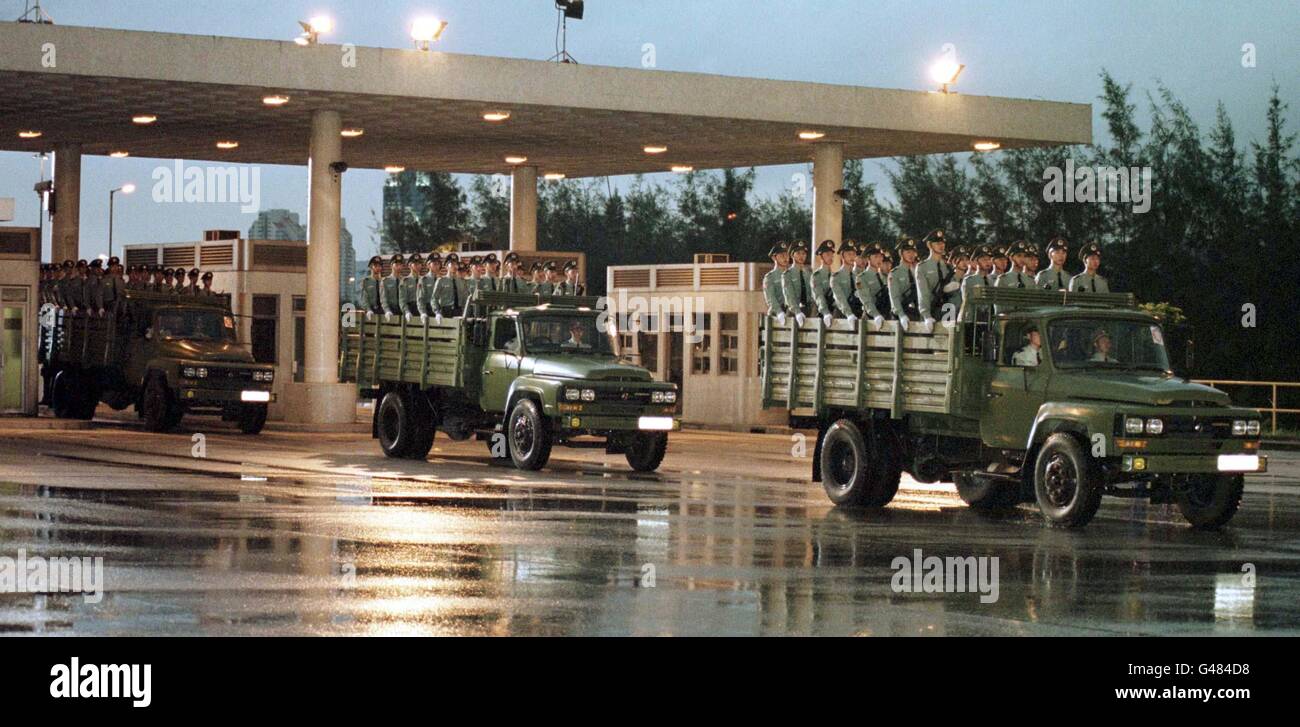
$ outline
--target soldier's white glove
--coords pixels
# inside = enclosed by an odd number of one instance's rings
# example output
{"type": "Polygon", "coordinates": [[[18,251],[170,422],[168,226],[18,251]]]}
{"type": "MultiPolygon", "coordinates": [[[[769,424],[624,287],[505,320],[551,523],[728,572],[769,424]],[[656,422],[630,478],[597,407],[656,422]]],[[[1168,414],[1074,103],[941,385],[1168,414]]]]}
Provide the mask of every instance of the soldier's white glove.
{"type": "Polygon", "coordinates": [[[958,281],[952,281],[943,287],[943,292],[953,292],[961,288],[961,283],[958,281]]]}
{"type": "Polygon", "coordinates": [[[795,320],[799,327],[802,327],[806,319],[803,313],[801,312],[795,314],[795,320]]]}
{"type": "Polygon", "coordinates": [[[437,324],[441,324],[443,319],[441,313],[437,313],[436,315],[435,313],[435,323],[437,324]]]}
{"type": "Polygon", "coordinates": [[[374,312],[370,310],[366,310],[365,312],[365,316],[367,320],[372,320],[374,316],[374,312]]]}
{"type": "Polygon", "coordinates": [[[933,318],[928,318],[928,317],[924,319],[923,326],[923,331],[928,334],[932,332],[935,321],[933,318]]]}
{"type": "Polygon", "coordinates": [[[778,312],[775,316],[776,321],[779,326],[784,326],[786,322],[786,316],[784,312],[778,312]]]}
{"type": "Polygon", "coordinates": [[[850,313],[847,318],[847,320],[851,327],[855,327],[857,323],[858,319],[856,315],[850,313]]]}
{"type": "Polygon", "coordinates": [[[909,318],[905,315],[900,315],[898,321],[900,329],[905,331],[908,327],[910,322],[909,318]]]}
{"type": "Polygon", "coordinates": [[[106,311],[102,308],[99,308],[97,312],[98,317],[104,317],[106,311]]]}
{"type": "Polygon", "coordinates": [[[387,322],[391,321],[392,316],[390,313],[386,312],[384,314],[384,321],[387,322]]]}
{"type": "Polygon", "coordinates": [[[423,325],[427,325],[428,319],[428,315],[421,312],[420,316],[421,324],[423,325]]]}
{"type": "Polygon", "coordinates": [[[876,315],[872,321],[874,325],[877,329],[882,328],[884,320],[882,316],[876,315]]]}
{"type": "Polygon", "coordinates": [[[828,328],[832,326],[833,318],[832,314],[828,313],[822,316],[822,320],[824,324],[824,326],[828,328]]]}

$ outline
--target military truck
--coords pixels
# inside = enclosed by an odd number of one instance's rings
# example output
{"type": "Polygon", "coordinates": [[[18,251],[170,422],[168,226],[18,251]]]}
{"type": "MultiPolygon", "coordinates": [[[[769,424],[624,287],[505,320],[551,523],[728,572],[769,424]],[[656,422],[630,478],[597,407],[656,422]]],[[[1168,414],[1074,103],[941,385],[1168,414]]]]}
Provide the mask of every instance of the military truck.
{"type": "Polygon", "coordinates": [[[812,476],[837,505],[879,507],[894,498],[902,471],[922,482],[953,481],[961,498],[974,508],[1006,508],[1033,501],[1054,526],[1083,526],[1095,516],[1103,495],[1149,498],[1153,503],[1174,502],[1193,527],[1214,528],[1229,522],[1240,504],[1244,473],[1265,471],[1268,460],[1260,455],[1260,416],[1256,410],[1234,407],[1224,392],[1177,377],[1171,369],[1159,320],[1137,308],[1133,295],[976,287],[953,321],[925,330],[917,323],[902,332],[897,322],[886,321],[878,331],[865,320],[855,329],[845,320],[827,327],[818,319],[778,327],[769,317],[763,328],[763,405],[790,409],[794,425],[818,429],[812,476]]]}
{"type": "Polygon", "coordinates": [[[518,469],[537,470],[547,464],[553,445],[604,448],[608,454],[622,453],[633,470],[655,471],[665,456],[669,432],[680,429],[675,384],[654,381],[646,369],[619,360],[596,298],[479,292],[470,300],[464,316],[443,319],[374,315],[344,321],[340,349],[340,380],[357,383],[361,397],[376,400],[371,433],[388,457],[425,459],[439,430],[455,441],[474,437],[487,442],[493,458],[512,461],[518,469]]]}
{"type": "Polygon", "coordinates": [[[268,404],[275,399],[272,387],[276,373],[274,366],[255,363],[250,352],[238,344],[228,295],[191,296],[128,289],[120,306],[103,316],[57,310],[43,328],[53,412],[60,418],[91,419],[100,400],[119,411],[133,404],[149,431],[164,432],[175,428],[185,414],[220,414],[224,420],[237,422],[242,433],[258,434],[265,424],[268,404]]]}

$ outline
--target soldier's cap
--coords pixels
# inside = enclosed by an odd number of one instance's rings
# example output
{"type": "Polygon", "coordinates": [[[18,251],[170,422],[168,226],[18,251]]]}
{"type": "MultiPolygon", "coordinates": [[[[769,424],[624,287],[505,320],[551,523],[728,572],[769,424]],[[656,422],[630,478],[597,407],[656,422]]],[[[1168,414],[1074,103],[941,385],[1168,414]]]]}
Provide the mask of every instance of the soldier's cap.
{"type": "Polygon", "coordinates": [[[76,264],[76,267],[83,268],[87,267],[87,261],[83,259],[79,259],[76,264]]]}
{"type": "Polygon", "coordinates": [[[1057,249],[1069,250],[1068,241],[1061,237],[1055,237],[1047,244],[1046,249],[1049,253],[1057,249]]]}
{"type": "Polygon", "coordinates": [[[202,275],[202,280],[206,281],[213,279],[213,274],[210,270],[202,275]]]}
{"type": "Polygon", "coordinates": [[[103,265],[103,261],[97,258],[90,262],[89,267],[92,269],[101,269],[103,265]]]}
{"type": "Polygon", "coordinates": [[[946,254],[947,260],[952,261],[958,259],[969,259],[971,255],[970,249],[964,245],[956,245],[946,254]]]}
{"type": "Polygon", "coordinates": [[[894,252],[882,247],[878,251],[884,261],[888,261],[892,265],[896,265],[898,261],[898,257],[894,252]]]}
{"type": "Polygon", "coordinates": [[[70,269],[75,267],[75,263],[69,259],[62,262],[62,267],[66,269],[70,269]]]}
{"type": "Polygon", "coordinates": [[[424,263],[424,259],[419,253],[414,253],[409,255],[407,259],[407,263],[411,265],[419,265],[424,263]]]}
{"type": "Polygon", "coordinates": [[[109,265],[115,265],[120,263],[120,258],[116,256],[110,256],[107,261],[109,265]]]}
{"type": "Polygon", "coordinates": [[[840,244],[838,251],[841,255],[846,252],[854,252],[855,254],[859,252],[859,247],[853,240],[846,240],[840,244]]]}
{"type": "Polygon", "coordinates": [[[824,253],[836,253],[835,244],[832,240],[827,239],[822,241],[818,246],[816,250],[816,254],[820,255],[824,253]]]}
{"type": "Polygon", "coordinates": [[[1109,337],[1108,331],[1103,328],[1099,328],[1094,331],[1091,339],[1094,344],[1101,338],[1105,337],[1109,337]]]}
{"type": "Polygon", "coordinates": [[[558,267],[555,261],[547,261],[543,267],[543,269],[549,272],[556,271],[558,267]]]}
{"type": "Polygon", "coordinates": [[[441,253],[435,251],[429,253],[426,258],[428,263],[441,263],[442,259],[443,259],[441,253]]]}
{"type": "Polygon", "coordinates": [[[470,264],[477,266],[479,265],[483,265],[485,261],[483,257],[475,255],[470,260],[470,264]]]}
{"type": "Polygon", "coordinates": [[[578,269],[578,265],[576,261],[569,261],[564,264],[563,269],[566,272],[570,270],[574,270],[578,269]]]}
{"type": "Polygon", "coordinates": [[[883,252],[883,247],[877,242],[871,242],[859,246],[858,253],[863,256],[868,256],[882,254],[883,252]]]}
{"type": "Polygon", "coordinates": [[[1030,242],[1026,241],[1025,244],[1026,253],[1036,257],[1040,254],[1040,250],[1037,244],[1030,242]]]}
{"type": "Polygon", "coordinates": [[[368,268],[377,265],[383,266],[383,261],[382,257],[378,255],[375,255],[370,258],[368,264],[368,268]]]}
{"type": "Polygon", "coordinates": [[[976,247],[975,247],[972,254],[975,258],[984,257],[995,257],[995,251],[993,246],[988,244],[982,244],[976,247]]]}
{"type": "Polygon", "coordinates": [[[783,241],[779,241],[770,248],[768,255],[769,258],[774,258],[779,254],[785,254],[789,253],[789,247],[787,243],[783,241]]]}
{"type": "Polygon", "coordinates": [[[485,257],[485,261],[490,264],[494,264],[499,262],[497,257],[495,253],[490,253],[485,257]]]}
{"type": "Polygon", "coordinates": [[[1082,261],[1086,260],[1089,256],[1094,255],[1101,256],[1101,247],[1095,242],[1091,242],[1080,248],[1079,259],[1082,261]]]}
{"type": "Polygon", "coordinates": [[[391,264],[404,264],[405,260],[404,256],[401,253],[391,255],[390,260],[391,264]]]}
{"type": "Polygon", "coordinates": [[[541,262],[535,262],[529,267],[530,272],[537,272],[542,270],[543,266],[541,262]]]}
{"type": "Polygon", "coordinates": [[[923,242],[928,245],[935,243],[947,243],[943,229],[934,229],[923,238],[923,242]]]}
{"type": "Polygon", "coordinates": [[[460,259],[459,255],[455,252],[449,252],[444,259],[448,263],[459,263],[460,259]]]}
{"type": "Polygon", "coordinates": [[[197,268],[193,268],[189,270],[188,275],[190,277],[198,277],[200,274],[200,270],[197,268]]]}
{"type": "Polygon", "coordinates": [[[471,273],[471,265],[468,263],[460,263],[458,267],[458,272],[463,273],[471,273]]]}
{"type": "Polygon", "coordinates": [[[168,267],[163,269],[163,273],[164,277],[169,277],[174,276],[175,272],[173,268],[168,267]]]}
{"type": "Polygon", "coordinates": [[[905,238],[900,241],[896,247],[896,251],[901,255],[902,252],[906,250],[917,251],[917,246],[915,240],[911,238],[905,238]]]}
{"type": "Polygon", "coordinates": [[[516,262],[520,259],[518,254],[514,252],[508,252],[504,257],[503,262],[508,263],[512,262],[516,262]]]}
{"type": "Polygon", "coordinates": [[[1006,252],[1007,256],[1012,257],[1018,255],[1027,255],[1031,254],[1028,243],[1022,239],[1014,242],[1007,248],[1006,252]]]}
{"type": "Polygon", "coordinates": [[[809,253],[809,244],[805,241],[799,240],[790,244],[790,250],[791,254],[801,251],[805,253],[809,253]]]}

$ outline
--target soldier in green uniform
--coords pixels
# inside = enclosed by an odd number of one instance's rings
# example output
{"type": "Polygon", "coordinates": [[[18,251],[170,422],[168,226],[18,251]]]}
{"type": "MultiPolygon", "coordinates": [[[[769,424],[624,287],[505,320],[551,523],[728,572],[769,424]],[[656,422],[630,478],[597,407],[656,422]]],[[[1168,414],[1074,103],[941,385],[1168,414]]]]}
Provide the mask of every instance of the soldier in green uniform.
{"type": "Polygon", "coordinates": [[[415,253],[408,257],[406,263],[406,273],[399,281],[399,292],[401,311],[408,322],[420,314],[418,306],[418,287],[421,279],[425,273],[425,262],[421,254],[415,253]]]}
{"type": "Polygon", "coordinates": [[[218,293],[212,288],[213,280],[213,274],[211,271],[203,272],[201,279],[202,286],[198,294],[201,297],[209,297],[216,296],[218,293]]]}
{"type": "Polygon", "coordinates": [[[783,288],[783,283],[785,272],[790,266],[790,260],[788,246],[784,241],[779,241],[769,249],[769,258],[773,261],[774,267],[763,277],[763,288],[765,301],[768,307],[768,315],[774,317],[779,325],[784,325],[787,312],[783,288]]]}
{"type": "Polygon", "coordinates": [[[1008,249],[1008,256],[1012,262],[1009,270],[998,277],[994,287],[1030,288],[1035,287],[1034,279],[1026,271],[1032,256],[1031,249],[1026,241],[1021,240],[1013,243],[1008,249]]]}
{"type": "Polygon", "coordinates": [[[946,313],[951,313],[953,320],[960,310],[962,301],[962,284],[970,269],[976,267],[971,261],[972,254],[971,249],[964,245],[956,245],[948,253],[947,260],[953,271],[952,281],[945,289],[944,308],[946,313]]]}
{"type": "Polygon", "coordinates": [[[992,265],[993,269],[990,275],[996,284],[996,279],[1009,270],[1011,263],[1008,253],[1009,245],[1003,244],[996,244],[991,247],[993,252],[992,265]]]}
{"type": "Polygon", "coordinates": [[[1029,256],[1025,263],[1023,271],[1032,278],[1036,277],[1039,272],[1041,251],[1036,243],[1026,242],[1029,256]]]}
{"type": "Polygon", "coordinates": [[[499,282],[501,291],[513,294],[530,293],[528,282],[521,277],[520,264],[520,258],[516,252],[507,252],[503,260],[504,273],[499,282]]]}
{"type": "Polygon", "coordinates": [[[822,319],[825,326],[829,327],[833,321],[834,301],[831,285],[831,274],[836,249],[833,241],[828,239],[821,242],[817,249],[817,257],[820,264],[812,273],[811,285],[816,312],[822,319]]]}
{"type": "Polygon", "coordinates": [[[441,254],[432,251],[427,257],[427,263],[425,269],[418,279],[416,289],[416,306],[422,323],[427,323],[428,316],[433,316],[440,321],[441,315],[434,301],[434,291],[441,273],[442,261],[441,254]]]}
{"type": "Polygon", "coordinates": [[[83,300],[87,313],[102,316],[104,311],[102,292],[103,261],[97,258],[90,262],[88,269],[88,275],[83,281],[83,300]]]}
{"type": "Polygon", "coordinates": [[[985,244],[976,248],[974,252],[974,264],[969,266],[967,275],[963,278],[961,292],[963,300],[970,297],[972,288],[982,286],[989,286],[994,283],[993,272],[993,259],[994,251],[993,246],[985,244]]]}
{"type": "Polygon", "coordinates": [[[900,328],[905,331],[911,321],[922,317],[919,307],[919,298],[918,281],[916,272],[918,252],[915,240],[911,238],[904,238],[896,248],[900,263],[888,276],[888,285],[891,308],[900,323],[900,328]]]}
{"type": "Polygon", "coordinates": [[[493,292],[501,291],[501,263],[495,253],[489,253],[485,258],[487,266],[487,276],[490,286],[489,290],[493,292]]]}
{"type": "Polygon", "coordinates": [[[116,314],[125,299],[126,284],[122,276],[123,271],[121,263],[116,256],[109,259],[107,273],[101,281],[101,300],[104,311],[111,315],[116,314]]]}
{"type": "Polygon", "coordinates": [[[382,268],[382,259],[378,254],[370,258],[368,264],[368,275],[361,280],[359,307],[366,312],[368,318],[383,312],[381,304],[382,268]]]}
{"type": "Polygon", "coordinates": [[[863,316],[870,319],[877,329],[888,316],[889,309],[887,275],[881,269],[886,253],[879,243],[873,242],[858,252],[858,260],[866,263],[857,274],[855,294],[860,304],[863,316]]]}
{"type": "Polygon", "coordinates": [[[1040,287],[1049,290],[1060,291],[1069,289],[1070,274],[1064,267],[1068,257],[1068,243],[1063,237],[1055,237],[1047,244],[1047,252],[1050,263],[1049,267],[1038,273],[1035,279],[1036,284],[1040,287]]]}
{"type": "Polygon", "coordinates": [[[960,289],[960,279],[954,280],[955,272],[945,259],[947,250],[945,233],[941,228],[930,232],[923,240],[929,251],[929,256],[916,266],[915,274],[918,288],[918,311],[924,321],[926,331],[929,332],[935,321],[943,315],[943,306],[949,294],[960,289]]]}
{"type": "Polygon", "coordinates": [[[783,292],[787,310],[792,313],[798,324],[802,326],[806,316],[818,308],[813,300],[812,281],[812,272],[807,268],[808,252],[808,242],[796,241],[791,246],[792,265],[785,271],[783,282],[783,292]]]}
{"type": "Polygon", "coordinates": [[[549,261],[542,265],[535,290],[536,293],[543,296],[550,296],[554,293],[555,283],[554,278],[557,272],[555,261],[549,261]]]}
{"type": "Polygon", "coordinates": [[[561,283],[562,289],[562,294],[566,295],[579,296],[585,293],[584,287],[578,280],[579,267],[577,261],[572,260],[565,263],[564,268],[564,272],[565,280],[561,283]]]}
{"type": "Polygon", "coordinates": [[[405,257],[400,254],[393,254],[390,258],[391,269],[390,274],[381,280],[380,295],[381,307],[386,320],[403,312],[401,293],[401,280],[405,275],[405,257]]]}
{"type": "Polygon", "coordinates": [[[1107,280],[1098,273],[1101,260],[1101,247],[1095,242],[1089,242],[1080,249],[1080,258],[1084,265],[1084,271],[1070,279],[1070,291],[1083,292],[1110,293],[1107,280]]]}
{"type": "Polygon", "coordinates": [[[854,294],[855,288],[854,274],[857,260],[857,248],[853,240],[846,240],[838,247],[842,265],[830,275],[830,285],[837,316],[848,320],[851,326],[856,326],[861,310],[860,304],[854,294]]]}
{"type": "Polygon", "coordinates": [[[175,269],[169,267],[163,269],[162,285],[160,292],[171,294],[175,292],[176,283],[175,276],[175,269]]]}
{"type": "Polygon", "coordinates": [[[444,274],[434,282],[433,295],[433,303],[439,323],[444,316],[458,316],[465,305],[465,300],[457,283],[458,276],[459,258],[457,254],[453,252],[447,254],[444,259],[444,274]]]}
{"type": "Polygon", "coordinates": [[[192,268],[188,273],[184,284],[181,290],[182,294],[188,296],[192,296],[196,295],[199,288],[200,270],[197,268],[192,268]]]}

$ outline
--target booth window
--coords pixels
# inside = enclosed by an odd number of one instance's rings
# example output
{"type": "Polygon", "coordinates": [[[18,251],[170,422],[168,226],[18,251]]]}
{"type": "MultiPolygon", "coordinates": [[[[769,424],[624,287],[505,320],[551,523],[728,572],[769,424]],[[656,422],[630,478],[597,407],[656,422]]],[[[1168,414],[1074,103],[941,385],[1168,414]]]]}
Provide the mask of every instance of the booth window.
{"type": "Polygon", "coordinates": [[[691,374],[708,374],[711,370],[711,353],[712,347],[711,324],[711,314],[704,313],[695,317],[694,322],[695,327],[691,334],[694,341],[691,349],[692,355],[691,374]]]}
{"type": "Polygon", "coordinates": [[[254,295],[252,302],[251,343],[254,360],[259,363],[277,363],[277,336],[279,295],[254,295]]]}
{"type": "Polygon", "coordinates": [[[719,345],[720,349],[719,372],[723,375],[736,375],[739,371],[739,313],[721,313],[720,318],[719,345]]]}

